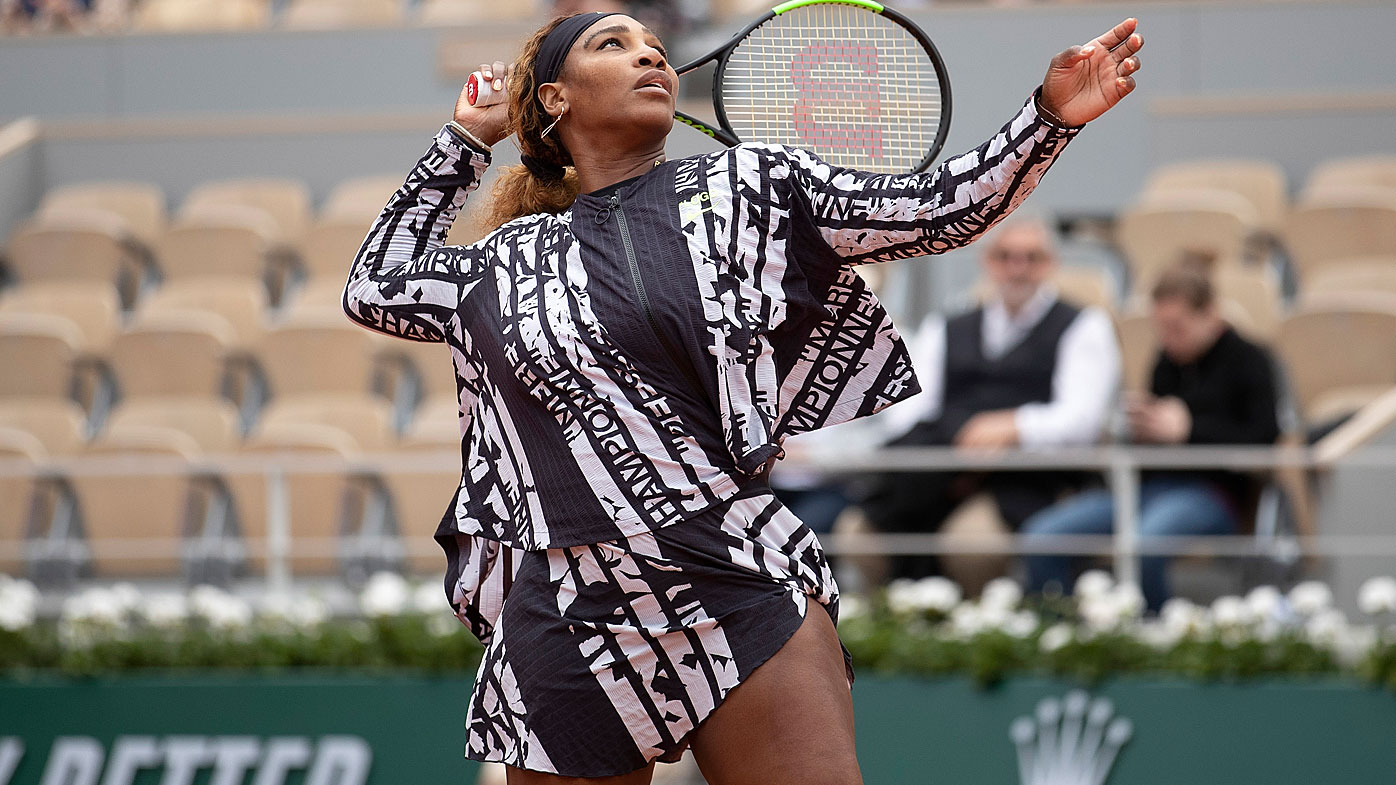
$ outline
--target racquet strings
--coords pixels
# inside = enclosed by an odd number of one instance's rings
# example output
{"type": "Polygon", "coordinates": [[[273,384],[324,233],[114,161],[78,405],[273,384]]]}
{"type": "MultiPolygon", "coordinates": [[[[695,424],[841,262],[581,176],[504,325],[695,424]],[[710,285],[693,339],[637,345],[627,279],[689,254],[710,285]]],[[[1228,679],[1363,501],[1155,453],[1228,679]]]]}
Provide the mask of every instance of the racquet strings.
{"type": "Polygon", "coordinates": [[[780,13],[748,34],[731,53],[722,76],[721,96],[727,121],[740,139],[807,148],[831,164],[878,172],[899,173],[917,170],[936,142],[941,120],[941,85],[933,61],[921,43],[903,26],[874,12],[843,4],[814,4],[780,13]]]}

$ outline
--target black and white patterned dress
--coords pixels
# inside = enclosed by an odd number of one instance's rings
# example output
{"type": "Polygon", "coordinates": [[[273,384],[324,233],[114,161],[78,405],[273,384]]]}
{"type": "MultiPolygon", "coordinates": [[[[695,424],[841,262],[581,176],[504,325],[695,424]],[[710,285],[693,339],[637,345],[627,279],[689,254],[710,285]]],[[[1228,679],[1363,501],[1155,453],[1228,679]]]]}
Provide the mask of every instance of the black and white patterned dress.
{"type": "Polygon", "coordinates": [[[987,143],[922,175],[875,175],[834,167],[798,148],[753,144],[673,161],[598,193],[582,194],[568,212],[515,219],[470,247],[443,247],[447,230],[490,160],[444,128],[375,223],[354,263],[344,295],[344,310],[358,324],[406,339],[447,342],[454,360],[461,408],[463,480],[435,535],[448,556],[447,591],[458,616],[487,645],[467,717],[467,757],[571,776],[613,776],[678,755],[691,732],[744,677],[778,650],[800,624],[810,597],[836,619],[837,591],[815,536],[771,496],[765,473],[785,437],[866,416],[919,391],[907,351],[885,312],[852,265],[938,253],[970,243],[1024,200],[1076,131],[1047,125],[1031,101],[987,143]]]}

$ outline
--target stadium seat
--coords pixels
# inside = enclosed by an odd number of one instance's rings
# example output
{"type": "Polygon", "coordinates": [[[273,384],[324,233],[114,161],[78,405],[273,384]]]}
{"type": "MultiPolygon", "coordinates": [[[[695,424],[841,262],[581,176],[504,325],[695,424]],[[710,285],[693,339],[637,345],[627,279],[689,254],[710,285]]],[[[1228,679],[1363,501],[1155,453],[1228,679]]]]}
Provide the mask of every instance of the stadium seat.
{"type": "Polygon", "coordinates": [[[1298,270],[1302,283],[1328,265],[1344,259],[1372,256],[1396,256],[1396,190],[1370,186],[1353,186],[1327,189],[1308,197],[1292,211],[1284,234],[1285,244],[1298,270]]]}
{"type": "MultiPolygon", "coordinates": [[[[33,476],[13,476],[0,474],[0,574],[16,575],[24,573],[22,548],[33,492],[36,484],[33,476]]],[[[35,465],[47,457],[47,452],[38,438],[25,430],[0,425],[0,462],[17,462],[35,465]]]]}
{"type": "Polygon", "coordinates": [[[1305,185],[1303,194],[1306,198],[1334,190],[1342,190],[1352,186],[1368,186],[1396,190],[1396,155],[1377,155],[1331,159],[1315,167],[1305,185]]]}
{"type": "Polygon", "coordinates": [[[170,282],[148,295],[139,312],[142,317],[151,317],[170,312],[200,312],[213,314],[226,321],[233,334],[231,347],[249,352],[260,343],[270,321],[268,297],[265,286],[261,281],[240,277],[220,277],[212,275],[170,282]]]}
{"type": "Polygon", "coordinates": [[[280,18],[281,26],[288,29],[329,29],[394,25],[401,20],[403,8],[400,0],[292,0],[280,18]]]}
{"type": "Polygon", "coordinates": [[[23,224],[10,236],[6,255],[11,270],[21,285],[42,282],[64,282],[75,281],[98,282],[111,286],[119,293],[124,307],[131,307],[138,295],[143,272],[141,259],[126,242],[126,223],[117,215],[103,211],[65,208],[36,216],[23,224]]]}
{"type": "Polygon", "coordinates": [[[321,211],[322,220],[340,220],[358,221],[362,223],[366,234],[369,225],[380,213],[396,190],[402,186],[404,178],[400,173],[346,179],[340,183],[331,191],[321,211]]]}
{"type": "Polygon", "coordinates": [[[1200,188],[1232,192],[1246,199],[1254,209],[1260,226],[1268,232],[1276,233],[1281,229],[1287,210],[1287,186],[1284,171],[1278,164],[1269,161],[1232,159],[1212,159],[1188,161],[1162,166],[1152,172],[1146,181],[1143,192],[1149,194],[1200,188]]]}
{"type": "Polygon", "coordinates": [[[50,190],[44,196],[37,211],[40,217],[74,207],[106,211],[120,216],[133,239],[146,249],[153,249],[157,239],[164,230],[167,220],[164,196],[160,188],[152,183],[138,182],[107,181],[79,183],[50,190]]]}
{"type": "Polygon", "coordinates": [[[270,3],[266,0],[143,0],[135,10],[132,30],[139,32],[183,32],[213,30],[238,30],[266,28],[270,17],[270,3]]]}
{"type": "Polygon", "coordinates": [[[276,233],[272,239],[279,244],[292,245],[298,242],[311,220],[311,201],[308,187],[302,181],[280,178],[243,178],[208,182],[193,189],[184,202],[182,213],[188,215],[210,206],[230,206],[256,208],[265,211],[276,227],[276,233]]]}
{"type": "Polygon", "coordinates": [[[1304,284],[1304,295],[1351,292],[1383,292],[1396,295],[1396,256],[1377,256],[1335,260],[1326,264],[1312,275],[1304,284]]]}
{"type": "Polygon", "coordinates": [[[1206,251],[1215,254],[1218,268],[1244,261],[1249,240],[1260,225],[1257,211],[1245,198],[1228,191],[1201,188],[1145,194],[1146,199],[1122,212],[1117,225],[1117,242],[1130,264],[1134,292],[1145,292],[1160,271],[1189,251],[1206,251]]]}
{"type": "Polygon", "coordinates": [[[1253,338],[1267,343],[1273,339],[1282,315],[1283,308],[1279,281],[1273,271],[1268,267],[1250,265],[1226,267],[1214,272],[1214,282],[1217,294],[1223,299],[1224,315],[1235,316],[1235,310],[1244,313],[1244,317],[1232,318],[1233,326],[1243,327],[1235,322],[1244,319],[1244,332],[1253,338]],[[1227,308],[1235,309],[1231,314],[1224,314],[1227,308]]]}
{"type": "Polygon", "coordinates": [[[28,313],[53,315],[67,320],[78,329],[81,339],[78,349],[84,353],[98,353],[103,352],[121,325],[120,303],[116,289],[108,283],[96,281],[64,281],[60,282],[44,282],[15,287],[0,295],[0,313],[28,313]]]}
{"type": "Polygon", "coordinates": [[[1158,355],[1157,343],[1149,315],[1139,310],[1132,309],[1116,318],[1115,324],[1121,347],[1122,391],[1146,391],[1150,389],[1152,370],[1158,355]]]}
{"type": "Polygon", "coordinates": [[[1352,412],[1396,385],[1396,298],[1379,293],[1346,293],[1308,297],[1280,325],[1275,346],[1289,373],[1294,391],[1305,419],[1313,424],[1352,412]]]}
{"type": "MultiPolygon", "coordinates": [[[[345,461],[362,452],[384,450],[392,444],[392,408],[387,399],[372,393],[377,342],[372,334],[349,323],[338,310],[321,312],[301,311],[288,316],[286,323],[269,332],[257,354],[270,382],[271,400],[243,449],[249,453],[345,461]]],[[[349,472],[347,466],[322,473],[286,475],[291,510],[292,537],[328,542],[357,531],[360,523],[374,514],[369,501],[386,499],[371,475],[349,472]]],[[[244,535],[258,540],[266,535],[267,518],[265,477],[257,475],[230,476],[244,535]]],[[[292,560],[295,570],[327,575],[344,566],[333,551],[300,554],[292,560]]],[[[347,548],[354,538],[340,542],[347,548]]]]}
{"type": "Polygon", "coordinates": [[[343,218],[339,219],[323,219],[315,223],[306,234],[300,253],[302,269],[306,277],[306,285],[325,280],[336,281],[342,289],[347,278],[352,262],[364,242],[369,231],[371,218],[365,220],[343,218]]]}
{"type": "Polygon", "coordinates": [[[259,281],[266,280],[272,268],[271,256],[280,230],[263,210],[246,206],[226,205],[207,205],[187,211],[175,221],[159,242],[159,264],[167,281],[201,277],[237,277],[259,281]]]}
{"type": "Polygon", "coordinates": [[[179,575],[182,564],[179,542],[187,536],[199,534],[215,483],[193,475],[188,465],[207,452],[226,452],[238,446],[238,414],[235,405],[222,397],[226,355],[236,335],[228,322],[211,313],[169,311],[141,315],[137,323],[114,340],[108,355],[122,395],[105,428],[85,451],[91,455],[144,457],[167,461],[162,471],[138,478],[119,475],[80,475],[71,479],[81,505],[82,520],[95,572],[104,575],[179,575]],[[124,556],[143,538],[161,539],[176,544],[173,548],[150,542],[150,558],[131,559],[124,556]]]}

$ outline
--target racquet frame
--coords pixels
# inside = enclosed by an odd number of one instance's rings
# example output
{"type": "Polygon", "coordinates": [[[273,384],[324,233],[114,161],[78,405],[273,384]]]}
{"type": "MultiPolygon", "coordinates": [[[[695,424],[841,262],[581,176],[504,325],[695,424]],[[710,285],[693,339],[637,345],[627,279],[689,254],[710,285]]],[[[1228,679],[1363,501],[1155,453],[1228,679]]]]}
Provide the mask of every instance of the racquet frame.
{"type": "Polygon", "coordinates": [[[718,126],[714,125],[677,110],[674,115],[677,120],[730,147],[741,143],[730,125],[725,109],[722,91],[722,80],[731,54],[751,32],[778,15],[797,8],[812,5],[838,4],[859,7],[890,19],[907,30],[929,55],[941,87],[941,120],[934,142],[921,161],[912,171],[922,171],[929,167],[942,148],[949,130],[951,111],[950,81],[942,58],[931,40],[917,24],[904,15],[873,0],[788,0],[752,22],[721,46],[675,70],[680,76],[689,73],[712,61],[717,61],[713,76],[712,95],[718,126]]]}

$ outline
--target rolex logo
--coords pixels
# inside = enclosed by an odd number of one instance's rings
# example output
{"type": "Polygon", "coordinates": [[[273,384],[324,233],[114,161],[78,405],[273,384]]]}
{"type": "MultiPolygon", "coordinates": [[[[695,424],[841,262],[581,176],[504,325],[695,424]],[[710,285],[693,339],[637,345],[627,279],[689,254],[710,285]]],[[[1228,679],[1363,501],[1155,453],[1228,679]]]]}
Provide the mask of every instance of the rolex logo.
{"type": "Polygon", "coordinates": [[[1126,718],[1115,716],[1113,704],[1106,698],[1091,699],[1087,692],[1076,690],[1061,699],[1050,697],[1038,702],[1034,716],[1019,717],[1010,726],[1010,736],[1016,748],[1021,785],[1105,785],[1120,750],[1133,736],[1133,723],[1126,718]]]}

